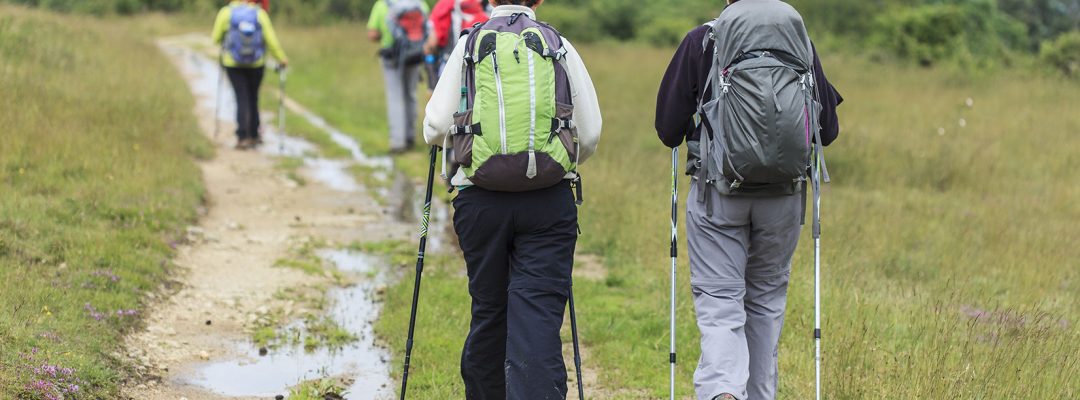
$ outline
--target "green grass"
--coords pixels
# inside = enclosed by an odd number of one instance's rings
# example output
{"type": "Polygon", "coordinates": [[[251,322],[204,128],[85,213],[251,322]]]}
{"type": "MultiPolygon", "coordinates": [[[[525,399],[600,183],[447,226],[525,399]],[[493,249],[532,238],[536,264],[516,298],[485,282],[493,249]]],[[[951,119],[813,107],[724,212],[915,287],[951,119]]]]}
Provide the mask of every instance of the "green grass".
{"type": "MultiPolygon", "coordinates": [[[[872,63],[856,57],[825,55],[826,70],[848,101],[841,108],[843,134],[827,152],[834,181],[825,191],[823,236],[826,394],[833,398],[1072,398],[1080,394],[1080,333],[1073,327],[1080,321],[1078,249],[1074,239],[1080,236],[1080,190],[1073,182],[1080,163],[1080,144],[1074,136],[1080,129],[1080,86],[1020,70],[966,77],[955,70],[931,70],[872,63]]],[[[575,283],[581,333],[606,398],[657,398],[666,395],[667,312],[668,152],[656,139],[652,124],[655,90],[672,51],[616,45],[601,47],[583,46],[581,50],[599,90],[606,130],[597,156],[583,167],[587,202],[582,209],[582,251],[602,255],[609,270],[609,280],[575,283]]],[[[283,28],[283,36],[293,52],[297,98],[360,140],[367,149],[385,150],[382,84],[374,47],[361,41],[362,26],[341,25],[319,28],[283,28]]],[[[424,284],[410,390],[424,398],[453,398],[462,393],[456,366],[468,321],[468,298],[462,260],[454,257],[429,258],[424,284]]],[[[802,398],[812,395],[812,254],[807,233],[794,261],[786,327],[781,346],[781,397],[802,398]]],[[[679,353],[680,396],[690,396],[697,340],[684,253],[680,257],[679,353]]],[[[396,353],[402,350],[412,288],[411,272],[388,290],[385,312],[376,327],[396,353]]],[[[399,166],[418,179],[426,173],[426,153],[420,150],[397,159],[399,166]]]]}
{"type": "Polygon", "coordinates": [[[281,157],[275,166],[276,169],[285,173],[285,177],[294,182],[300,186],[304,186],[308,183],[306,179],[299,171],[304,165],[303,158],[297,157],[281,157]]]}
{"type": "Polygon", "coordinates": [[[126,374],[124,361],[113,356],[120,348],[121,335],[140,324],[144,295],[160,288],[169,270],[170,244],[183,239],[183,228],[194,220],[203,195],[200,173],[190,158],[209,158],[213,149],[200,135],[191,111],[194,105],[189,90],[154,44],[150,30],[127,21],[62,17],[0,5],[0,184],[0,281],[5,282],[0,297],[0,398],[39,399],[48,394],[48,390],[30,390],[27,384],[42,377],[29,369],[46,363],[76,370],[67,381],[80,384],[77,398],[117,398],[116,386],[126,374]],[[134,310],[136,315],[118,316],[117,310],[134,310]]]}
{"type": "MultiPolygon", "coordinates": [[[[308,352],[323,348],[338,349],[359,339],[331,318],[325,315],[330,304],[326,296],[329,286],[325,284],[315,284],[299,287],[283,289],[273,295],[275,299],[288,302],[288,306],[269,309],[259,315],[250,334],[252,342],[258,347],[277,348],[284,346],[301,346],[308,352]]],[[[336,284],[340,285],[344,278],[335,275],[336,284]]]]}
{"type": "Polygon", "coordinates": [[[318,400],[337,399],[344,395],[348,395],[345,385],[333,379],[326,378],[318,380],[304,382],[291,389],[288,398],[295,400],[318,400]]]}
{"type": "Polygon", "coordinates": [[[290,248],[288,256],[275,261],[275,267],[296,269],[310,275],[316,275],[323,276],[340,285],[347,283],[348,279],[343,273],[335,268],[328,267],[327,263],[323,258],[318,255],[318,250],[329,246],[323,239],[310,237],[311,238],[300,238],[297,244],[290,248]]]}

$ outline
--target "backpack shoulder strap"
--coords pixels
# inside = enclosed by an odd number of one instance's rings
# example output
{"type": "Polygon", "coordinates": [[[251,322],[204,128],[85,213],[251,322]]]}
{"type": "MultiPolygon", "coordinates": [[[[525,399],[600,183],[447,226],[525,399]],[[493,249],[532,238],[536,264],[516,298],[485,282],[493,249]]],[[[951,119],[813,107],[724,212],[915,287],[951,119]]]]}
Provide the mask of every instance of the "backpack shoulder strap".
{"type": "Polygon", "coordinates": [[[567,52],[564,47],[561,33],[556,29],[547,23],[540,21],[534,21],[538,27],[544,34],[544,38],[547,42],[548,46],[548,54],[544,54],[543,56],[555,59],[555,60],[560,61],[564,58],[567,52]]]}

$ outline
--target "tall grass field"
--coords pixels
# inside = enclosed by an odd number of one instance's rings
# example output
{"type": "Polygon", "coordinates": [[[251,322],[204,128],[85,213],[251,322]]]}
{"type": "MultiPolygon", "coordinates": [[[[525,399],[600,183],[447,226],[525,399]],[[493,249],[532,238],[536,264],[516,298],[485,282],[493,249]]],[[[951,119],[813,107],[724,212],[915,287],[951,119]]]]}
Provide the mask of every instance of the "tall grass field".
{"type": "Polygon", "coordinates": [[[154,34],[127,21],[62,17],[0,4],[0,254],[0,399],[118,399],[117,388],[131,368],[118,357],[122,335],[139,324],[147,292],[156,291],[169,276],[170,243],[182,237],[184,227],[194,221],[203,192],[199,171],[191,159],[210,156],[211,148],[199,133],[192,113],[193,101],[183,81],[153,43],[154,34]]]}
{"type": "MultiPolygon", "coordinates": [[[[826,152],[834,182],[826,187],[823,202],[823,275],[825,395],[839,399],[892,398],[1074,398],[1080,394],[1080,304],[1075,293],[1080,293],[1080,206],[1076,172],[1080,167],[1080,84],[1023,70],[1003,70],[971,77],[947,68],[939,70],[876,63],[839,51],[822,51],[827,74],[847,100],[840,109],[842,134],[826,152]]],[[[597,156],[583,167],[587,202],[581,207],[581,251],[601,256],[608,271],[604,281],[575,281],[581,336],[590,357],[586,368],[599,372],[598,387],[589,388],[597,398],[648,399],[667,397],[669,153],[657,140],[652,126],[656,89],[673,50],[614,44],[580,46],[600,96],[606,126],[597,156]]],[[[383,96],[376,48],[364,41],[365,29],[357,24],[315,28],[283,27],[282,37],[293,58],[292,94],[377,151],[386,150],[383,96]]],[[[449,257],[429,263],[424,282],[409,390],[420,398],[458,398],[463,393],[457,367],[468,324],[468,299],[463,260],[449,257]]],[[[781,344],[781,398],[807,398],[813,395],[812,298],[812,246],[807,229],[794,261],[785,332],[781,344]]],[[[678,324],[680,396],[690,398],[698,343],[684,252],[680,256],[678,324]]],[[[389,291],[384,313],[376,328],[402,360],[412,287],[411,272],[389,291]]],[[[419,178],[427,161],[422,149],[397,161],[419,178]]]]}
{"type": "MultiPolygon", "coordinates": [[[[823,193],[823,276],[825,395],[831,399],[1070,399],[1080,397],[1080,203],[1080,139],[1080,83],[1022,69],[1003,69],[972,76],[947,68],[929,69],[868,61],[864,56],[822,48],[825,70],[846,100],[840,109],[842,133],[827,153],[832,180],[823,193]]],[[[117,353],[123,334],[138,326],[148,294],[169,279],[171,246],[194,219],[204,192],[193,160],[211,154],[191,114],[193,101],[181,78],[152,43],[157,35],[191,26],[209,33],[210,15],[204,27],[151,15],[136,19],[63,17],[0,5],[0,305],[0,398],[43,399],[55,394],[78,399],[117,398],[117,386],[132,372],[117,353]]],[[[606,125],[597,155],[581,168],[586,182],[579,249],[604,261],[605,278],[574,282],[581,338],[588,356],[585,368],[598,375],[589,397],[608,399],[667,398],[669,150],[660,144],[652,127],[657,86],[674,49],[611,43],[578,46],[597,86],[606,125]]],[[[344,131],[355,135],[369,153],[383,154],[388,150],[380,64],[361,24],[308,27],[277,24],[291,60],[288,94],[344,131]]],[[[425,399],[462,398],[458,357],[468,327],[469,305],[463,261],[455,255],[428,258],[410,379],[410,395],[425,399]]],[[[812,247],[807,229],[793,264],[786,328],[780,346],[781,399],[799,399],[813,396],[812,247]]],[[[685,252],[680,254],[678,318],[679,398],[693,398],[692,376],[699,349],[685,252]]],[[[402,268],[402,280],[388,288],[376,330],[395,355],[393,371],[399,375],[413,287],[411,268],[402,268]]],[[[396,159],[397,165],[419,181],[426,170],[426,150],[419,149],[396,159]]],[[[684,201],[688,179],[680,180],[684,201]]]]}

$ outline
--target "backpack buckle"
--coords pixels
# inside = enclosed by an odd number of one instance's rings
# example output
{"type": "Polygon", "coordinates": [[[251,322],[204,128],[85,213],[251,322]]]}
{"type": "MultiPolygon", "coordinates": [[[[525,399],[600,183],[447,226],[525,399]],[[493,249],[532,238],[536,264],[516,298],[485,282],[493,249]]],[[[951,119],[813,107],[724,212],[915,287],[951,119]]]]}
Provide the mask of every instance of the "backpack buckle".
{"type": "Polygon", "coordinates": [[[567,51],[565,48],[560,48],[560,49],[552,53],[552,57],[554,61],[559,61],[565,58],[567,51]]]}
{"type": "Polygon", "coordinates": [[[456,136],[457,135],[469,135],[482,136],[482,131],[480,127],[479,123],[471,125],[456,125],[453,127],[452,134],[456,136]]]}

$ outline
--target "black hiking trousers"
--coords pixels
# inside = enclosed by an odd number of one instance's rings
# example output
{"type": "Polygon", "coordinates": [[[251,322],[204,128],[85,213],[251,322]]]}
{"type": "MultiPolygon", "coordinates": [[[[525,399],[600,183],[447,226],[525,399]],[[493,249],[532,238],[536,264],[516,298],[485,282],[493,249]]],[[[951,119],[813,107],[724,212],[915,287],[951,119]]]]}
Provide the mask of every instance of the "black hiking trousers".
{"type": "Polygon", "coordinates": [[[565,399],[567,391],[567,374],[559,335],[570,290],[574,255],[578,233],[577,208],[568,180],[555,186],[535,191],[515,193],[489,191],[475,186],[461,190],[453,203],[455,209],[454,224],[467,266],[472,307],[471,327],[462,353],[461,372],[468,400],[520,400],[565,399]]]}
{"type": "Polygon", "coordinates": [[[241,67],[226,67],[227,75],[235,92],[237,117],[237,127],[236,134],[239,140],[248,139],[258,139],[260,123],[259,108],[259,89],[263,79],[265,71],[264,67],[251,68],[241,67]]]}

